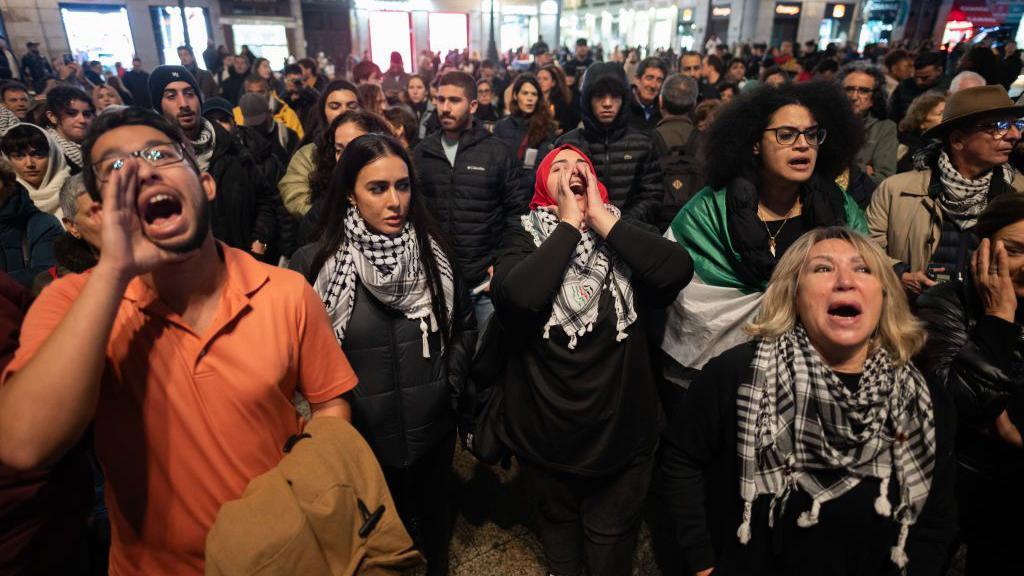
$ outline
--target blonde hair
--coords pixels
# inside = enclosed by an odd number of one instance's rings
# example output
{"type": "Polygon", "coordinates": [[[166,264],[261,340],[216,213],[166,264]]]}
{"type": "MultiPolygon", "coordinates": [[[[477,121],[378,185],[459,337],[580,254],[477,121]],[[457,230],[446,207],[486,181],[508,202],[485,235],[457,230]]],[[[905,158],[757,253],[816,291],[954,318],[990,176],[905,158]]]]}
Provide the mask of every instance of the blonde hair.
{"type": "Polygon", "coordinates": [[[797,306],[798,288],[808,256],[813,246],[825,240],[836,239],[846,241],[855,248],[882,285],[883,299],[881,314],[871,344],[872,350],[880,346],[886,350],[899,365],[906,364],[923,346],[925,339],[925,330],[911,312],[901,284],[880,248],[862,234],[844,227],[816,228],[800,237],[785,253],[777,264],[770,280],[759,312],[754,321],[745,328],[752,337],[770,339],[777,338],[793,328],[797,318],[797,306]]]}
{"type": "Polygon", "coordinates": [[[118,91],[113,86],[100,84],[93,87],[92,94],[92,99],[94,107],[98,110],[99,109],[98,98],[103,91],[109,91],[113,96],[116,102],[111,105],[125,105],[118,91]]]}

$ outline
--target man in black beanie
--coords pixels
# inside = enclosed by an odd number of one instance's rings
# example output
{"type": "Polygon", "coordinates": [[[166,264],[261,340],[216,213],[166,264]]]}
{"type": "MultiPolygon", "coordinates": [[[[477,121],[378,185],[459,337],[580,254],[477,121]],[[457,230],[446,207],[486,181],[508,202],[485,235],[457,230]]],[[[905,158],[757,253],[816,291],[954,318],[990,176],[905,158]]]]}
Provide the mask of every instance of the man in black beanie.
{"type": "Polygon", "coordinates": [[[275,235],[274,189],[259,176],[260,172],[238,138],[219,125],[202,118],[202,93],[196,79],[183,66],[161,65],[150,74],[149,89],[154,109],[180,128],[193,148],[201,171],[209,173],[217,183],[217,196],[212,205],[212,221],[214,236],[231,246],[251,252],[255,257],[260,258],[267,253],[268,244],[275,235]]]}
{"type": "Polygon", "coordinates": [[[591,64],[583,76],[581,91],[583,126],[566,133],[557,139],[554,145],[570,144],[582,150],[593,162],[598,177],[606,186],[610,202],[622,210],[623,216],[642,223],[652,223],[660,205],[663,194],[660,166],[652,148],[652,134],[629,125],[630,114],[626,105],[630,97],[629,81],[621,64],[609,62],[591,64]]]}

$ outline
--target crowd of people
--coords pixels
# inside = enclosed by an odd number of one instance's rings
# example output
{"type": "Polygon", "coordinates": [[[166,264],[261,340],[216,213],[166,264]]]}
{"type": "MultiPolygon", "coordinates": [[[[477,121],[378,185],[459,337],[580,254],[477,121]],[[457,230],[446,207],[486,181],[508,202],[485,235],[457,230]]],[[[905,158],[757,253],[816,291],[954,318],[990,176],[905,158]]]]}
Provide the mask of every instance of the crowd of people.
{"type": "Polygon", "coordinates": [[[247,503],[280,533],[289,529],[257,488],[274,471],[287,475],[293,448],[322,419],[348,420],[365,442],[333,454],[341,461],[365,447],[401,523],[381,519],[384,509],[322,496],[305,513],[316,531],[330,513],[357,519],[358,535],[327,529],[294,557],[338,567],[366,559],[337,557],[334,539],[368,539],[375,530],[404,535],[366,549],[406,566],[421,555],[428,575],[448,574],[452,521],[452,461],[458,444],[488,464],[517,462],[550,575],[630,575],[645,502],[658,497],[687,574],[945,574],[958,548],[966,546],[966,575],[1024,573],[1013,522],[1023,509],[1024,441],[1024,101],[1010,98],[1022,64],[1013,42],[945,48],[776,46],[706,44],[703,51],[593,50],[582,40],[556,55],[542,42],[496,62],[457,52],[421,55],[414,74],[395,52],[385,70],[366,57],[335,67],[305,57],[279,70],[247,49],[235,54],[178,48],[179,63],[129,70],[43,57],[33,42],[17,65],[0,66],[0,326],[0,573],[231,574],[211,558],[289,557],[268,540],[230,546],[228,504],[247,503]]]}

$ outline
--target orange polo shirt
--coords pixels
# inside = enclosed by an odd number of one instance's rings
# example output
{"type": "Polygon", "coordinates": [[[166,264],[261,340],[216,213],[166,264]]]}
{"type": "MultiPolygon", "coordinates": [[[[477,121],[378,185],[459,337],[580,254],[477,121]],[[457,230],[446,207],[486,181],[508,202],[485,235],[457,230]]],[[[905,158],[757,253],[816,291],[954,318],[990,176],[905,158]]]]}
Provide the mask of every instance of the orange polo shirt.
{"type": "MultiPolygon", "coordinates": [[[[228,274],[216,316],[205,334],[196,334],[137,277],[128,285],[113,325],[95,420],[95,448],[106,475],[105,495],[112,526],[111,575],[146,574],[203,574],[205,538],[222,503],[239,497],[251,479],[278,465],[286,438],[300,430],[300,419],[291,401],[297,389],[315,404],[335,398],[356,386],[357,378],[338,344],[321,301],[299,274],[259,263],[245,253],[220,244],[228,274]]],[[[5,374],[4,381],[24,365],[65,316],[88,279],[89,273],[62,278],[44,290],[27,315],[21,335],[21,346],[5,374]]],[[[67,370],[75,369],[74,352],[67,356],[67,370]]]]}

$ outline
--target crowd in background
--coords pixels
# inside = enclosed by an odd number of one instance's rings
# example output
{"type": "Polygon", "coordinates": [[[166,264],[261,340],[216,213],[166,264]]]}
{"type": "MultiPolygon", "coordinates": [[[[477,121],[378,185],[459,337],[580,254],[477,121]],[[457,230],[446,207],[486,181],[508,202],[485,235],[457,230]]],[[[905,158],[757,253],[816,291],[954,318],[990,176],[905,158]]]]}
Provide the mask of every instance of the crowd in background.
{"type": "Polygon", "coordinates": [[[458,443],[489,465],[516,460],[528,487],[549,572],[560,576],[629,574],[645,500],[660,501],[685,571],[696,574],[945,574],[959,545],[966,545],[966,574],[1018,574],[1024,566],[1012,522],[1023,512],[1024,336],[1019,300],[1024,294],[1024,85],[1021,52],[1013,42],[908,46],[728,45],[709,40],[700,52],[590,47],[585,39],[552,51],[542,39],[493,60],[462,52],[420,54],[414,72],[396,51],[387,62],[301,58],[280,67],[248,50],[178,48],[179,61],[148,70],[45,57],[31,41],[25,54],[0,57],[0,297],[4,375],[0,396],[0,573],[201,573],[216,558],[245,558],[255,548],[233,548],[206,534],[229,529],[217,512],[269,469],[283,469],[300,419],[347,418],[369,445],[405,530],[432,575],[449,573],[452,457],[458,443]]]}

